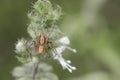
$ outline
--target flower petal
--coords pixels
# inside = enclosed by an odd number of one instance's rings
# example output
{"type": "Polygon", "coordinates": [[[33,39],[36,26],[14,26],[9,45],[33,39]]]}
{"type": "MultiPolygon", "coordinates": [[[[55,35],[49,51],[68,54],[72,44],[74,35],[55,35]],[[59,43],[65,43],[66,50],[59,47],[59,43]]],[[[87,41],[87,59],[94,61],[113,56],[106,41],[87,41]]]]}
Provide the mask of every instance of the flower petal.
{"type": "Polygon", "coordinates": [[[76,49],[72,49],[71,47],[66,46],[66,48],[75,53],[77,52],[76,49]]]}
{"type": "Polygon", "coordinates": [[[70,45],[70,41],[68,37],[66,36],[61,38],[57,41],[60,42],[62,44],[68,45],[69,43],[70,45]]]}
{"type": "Polygon", "coordinates": [[[62,52],[68,47],[64,46],[61,46],[57,48],[51,53],[53,53],[54,59],[58,60],[61,65],[63,68],[64,69],[68,69],[70,73],[71,72],[73,71],[71,70],[76,70],[76,67],[70,65],[71,63],[71,61],[69,60],[65,60],[62,56],[62,52]]]}
{"type": "Polygon", "coordinates": [[[16,45],[16,51],[19,52],[24,52],[26,49],[26,45],[25,47],[26,41],[25,39],[21,39],[20,41],[19,39],[16,45]]]}

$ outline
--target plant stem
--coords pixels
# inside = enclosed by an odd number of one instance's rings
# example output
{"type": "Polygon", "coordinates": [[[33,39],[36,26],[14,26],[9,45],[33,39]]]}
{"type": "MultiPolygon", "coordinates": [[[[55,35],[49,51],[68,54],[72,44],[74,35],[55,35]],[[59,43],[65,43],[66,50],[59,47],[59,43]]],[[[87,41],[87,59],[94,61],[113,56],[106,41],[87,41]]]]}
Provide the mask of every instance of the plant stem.
{"type": "Polygon", "coordinates": [[[39,61],[38,63],[34,63],[34,67],[33,74],[33,80],[35,80],[35,79],[38,69],[39,61]]]}

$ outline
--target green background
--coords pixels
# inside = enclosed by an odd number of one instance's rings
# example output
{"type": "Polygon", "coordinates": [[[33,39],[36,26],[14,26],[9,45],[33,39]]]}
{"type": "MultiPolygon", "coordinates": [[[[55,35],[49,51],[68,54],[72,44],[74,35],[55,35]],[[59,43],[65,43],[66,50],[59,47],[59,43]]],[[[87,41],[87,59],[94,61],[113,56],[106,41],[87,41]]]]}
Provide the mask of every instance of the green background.
{"type": "MultiPolygon", "coordinates": [[[[63,11],[64,15],[59,24],[61,30],[67,35],[68,35],[71,41],[71,45],[70,46],[77,49],[77,54],[73,54],[69,51],[65,51],[64,54],[66,58],[72,60],[72,65],[75,65],[78,69],[71,74],[67,70],[63,70],[60,65],[55,62],[53,62],[54,71],[58,76],[61,80],[120,80],[120,27],[120,0],[51,0],[53,4],[57,4],[61,6],[63,11]]],[[[15,57],[14,48],[15,50],[15,44],[17,40],[23,37],[27,38],[29,37],[27,31],[27,25],[29,21],[27,17],[27,13],[32,9],[32,4],[37,0],[0,0],[0,80],[14,80],[14,79],[11,74],[14,67],[20,64],[15,57]]]]}

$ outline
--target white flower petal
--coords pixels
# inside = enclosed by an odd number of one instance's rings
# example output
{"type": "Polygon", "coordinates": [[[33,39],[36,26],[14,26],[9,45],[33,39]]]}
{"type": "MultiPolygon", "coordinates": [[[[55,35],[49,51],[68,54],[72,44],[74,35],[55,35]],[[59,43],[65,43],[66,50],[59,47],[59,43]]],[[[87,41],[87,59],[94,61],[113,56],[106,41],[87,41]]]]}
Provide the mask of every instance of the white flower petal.
{"type": "Polygon", "coordinates": [[[70,41],[67,36],[61,38],[57,41],[60,42],[62,44],[68,45],[69,43],[70,45],[70,41]]]}
{"type": "Polygon", "coordinates": [[[69,60],[67,60],[67,63],[71,64],[71,61],[69,60]]]}
{"type": "Polygon", "coordinates": [[[61,47],[56,48],[56,50],[58,53],[62,53],[66,48],[65,46],[59,46],[61,47]]]}
{"type": "Polygon", "coordinates": [[[16,45],[16,50],[17,52],[21,52],[25,51],[26,47],[25,45],[26,41],[27,40],[22,39],[21,40],[20,39],[16,45]]]}
{"type": "Polygon", "coordinates": [[[67,50],[68,48],[69,50],[74,52],[75,54],[77,52],[76,49],[72,49],[71,47],[66,46],[67,50]]]}
{"type": "Polygon", "coordinates": [[[64,58],[60,57],[58,58],[56,58],[59,62],[63,68],[64,69],[68,69],[70,73],[71,72],[73,71],[71,70],[76,70],[76,68],[75,67],[70,65],[64,58]]]}
{"type": "Polygon", "coordinates": [[[73,71],[71,70],[76,70],[76,68],[75,67],[70,65],[71,63],[71,61],[69,60],[65,60],[62,56],[62,52],[65,50],[66,46],[61,46],[57,48],[55,48],[57,49],[52,52],[54,56],[54,59],[58,60],[61,65],[63,68],[64,69],[68,69],[70,73],[71,72],[73,71]]]}
{"type": "Polygon", "coordinates": [[[76,50],[71,48],[68,46],[70,43],[70,41],[67,36],[65,36],[56,41],[61,44],[59,44],[59,47],[58,47],[52,51],[53,55],[55,60],[59,60],[58,61],[61,65],[63,68],[64,69],[68,69],[69,72],[73,72],[71,71],[76,70],[76,67],[70,65],[71,63],[71,61],[69,60],[64,59],[62,56],[62,52],[66,49],[67,49],[75,53],[78,52],[76,50]]]}

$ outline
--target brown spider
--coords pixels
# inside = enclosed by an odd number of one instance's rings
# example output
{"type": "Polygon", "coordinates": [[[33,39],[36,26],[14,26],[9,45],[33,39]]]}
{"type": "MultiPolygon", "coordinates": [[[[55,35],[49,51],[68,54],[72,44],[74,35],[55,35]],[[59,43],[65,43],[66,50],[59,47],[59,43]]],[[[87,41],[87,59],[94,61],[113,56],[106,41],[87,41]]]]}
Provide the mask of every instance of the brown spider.
{"type": "Polygon", "coordinates": [[[41,32],[39,37],[37,41],[36,49],[39,54],[44,54],[46,51],[46,49],[51,48],[51,43],[53,42],[49,42],[46,38],[43,32],[41,32]]]}

